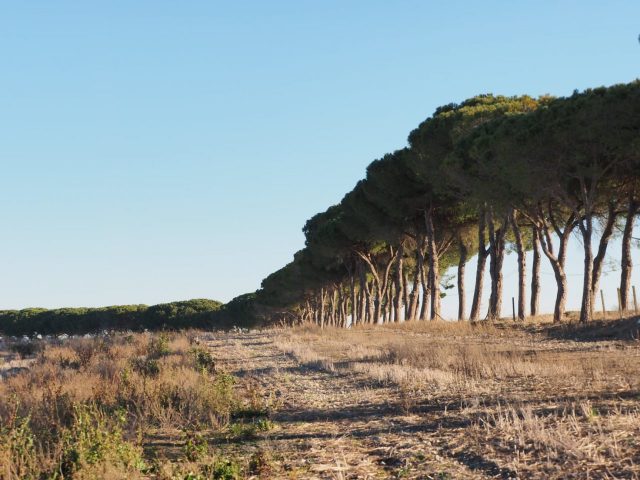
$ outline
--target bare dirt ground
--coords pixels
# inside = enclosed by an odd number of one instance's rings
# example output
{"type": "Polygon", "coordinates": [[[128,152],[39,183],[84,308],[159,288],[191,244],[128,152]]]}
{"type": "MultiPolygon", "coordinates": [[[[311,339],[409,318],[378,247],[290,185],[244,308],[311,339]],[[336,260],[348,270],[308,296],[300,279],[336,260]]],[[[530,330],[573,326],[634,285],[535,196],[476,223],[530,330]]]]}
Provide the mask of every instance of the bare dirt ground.
{"type": "Polygon", "coordinates": [[[422,324],[321,331],[311,328],[208,335],[207,342],[219,365],[240,379],[239,387],[259,391],[268,403],[275,427],[251,440],[221,442],[221,455],[246,457],[258,453],[265,462],[262,478],[363,478],[459,479],[510,478],[640,478],[640,347],[634,339],[594,340],[584,333],[543,327],[477,327],[422,324]]]}

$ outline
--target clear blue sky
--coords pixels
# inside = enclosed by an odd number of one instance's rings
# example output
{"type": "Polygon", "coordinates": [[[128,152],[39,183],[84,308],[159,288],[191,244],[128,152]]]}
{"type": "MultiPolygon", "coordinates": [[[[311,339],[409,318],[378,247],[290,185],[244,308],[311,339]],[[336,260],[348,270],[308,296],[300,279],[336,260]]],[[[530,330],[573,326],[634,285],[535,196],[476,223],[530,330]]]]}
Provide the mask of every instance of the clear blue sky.
{"type": "Polygon", "coordinates": [[[574,89],[630,81],[640,74],[640,1],[376,1],[265,1],[241,2],[187,1],[118,1],[103,2],[35,1],[3,3],[0,19],[0,209],[3,227],[0,236],[0,308],[152,303],[197,297],[228,299],[259,287],[261,278],[288,262],[303,243],[301,228],[308,217],[336,202],[363,176],[367,163],[405,144],[407,134],[438,106],[484,92],[508,94],[569,94],[574,89]]]}

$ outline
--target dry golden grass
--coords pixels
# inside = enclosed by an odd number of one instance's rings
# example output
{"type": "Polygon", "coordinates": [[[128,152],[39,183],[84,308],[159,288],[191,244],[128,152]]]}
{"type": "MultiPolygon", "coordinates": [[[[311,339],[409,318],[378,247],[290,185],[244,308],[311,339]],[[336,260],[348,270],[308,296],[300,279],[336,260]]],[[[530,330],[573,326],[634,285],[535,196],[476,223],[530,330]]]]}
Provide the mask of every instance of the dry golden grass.
{"type": "MultiPolygon", "coordinates": [[[[430,405],[444,405],[438,415],[446,419],[457,418],[455,434],[448,435],[447,449],[462,457],[473,451],[476,464],[488,459],[500,475],[513,475],[524,478],[607,478],[635,478],[640,476],[640,365],[640,349],[637,340],[574,341],[566,338],[591,338],[593,332],[579,326],[553,326],[547,318],[521,325],[508,322],[474,325],[464,322],[413,322],[381,327],[359,327],[343,331],[306,326],[281,332],[275,344],[304,365],[346,373],[357,373],[380,385],[395,386],[398,392],[397,401],[406,412],[419,412],[430,405]]],[[[621,328],[618,322],[592,324],[591,329],[614,331],[621,328]]],[[[637,325],[632,318],[625,325],[637,325]]],[[[359,397],[367,395],[366,388],[359,397]]],[[[623,338],[633,337],[624,333],[623,338]]]]}
{"type": "Polygon", "coordinates": [[[208,350],[199,346],[195,334],[150,334],[146,333],[85,339],[73,339],[48,345],[32,362],[31,367],[0,382],[0,480],[40,478],[87,479],[183,478],[190,471],[193,479],[204,478],[214,470],[238,472],[240,467],[210,454],[210,444],[202,435],[223,434],[230,425],[233,413],[249,410],[258,412],[260,398],[241,398],[234,378],[218,368],[208,350]],[[171,438],[172,447],[159,451],[154,446],[158,437],[171,438]]]}
{"type": "MultiPolygon", "coordinates": [[[[595,322],[588,327],[552,325],[549,319],[534,319],[523,324],[508,322],[485,324],[418,322],[343,330],[302,327],[251,332],[119,335],[105,338],[74,339],[49,345],[33,359],[20,360],[26,369],[0,381],[0,479],[34,478],[202,480],[208,478],[377,479],[470,478],[636,478],[640,477],[640,344],[635,338],[637,319],[595,322]]],[[[6,355],[4,364],[19,361],[6,355]]]]}

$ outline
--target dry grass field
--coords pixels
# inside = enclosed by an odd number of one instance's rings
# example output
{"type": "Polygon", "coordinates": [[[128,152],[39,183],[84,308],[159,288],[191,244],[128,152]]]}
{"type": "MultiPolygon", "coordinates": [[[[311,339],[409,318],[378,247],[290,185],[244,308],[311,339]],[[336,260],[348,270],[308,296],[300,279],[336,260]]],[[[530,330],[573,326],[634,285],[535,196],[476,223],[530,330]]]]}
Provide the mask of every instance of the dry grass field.
{"type": "Polygon", "coordinates": [[[4,352],[3,361],[11,367],[2,369],[4,378],[0,383],[0,479],[130,479],[145,478],[198,480],[207,478],[236,478],[249,469],[247,463],[259,461],[250,457],[244,465],[215,451],[216,445],[238,437],[249,437],[270,427],[261,393],[241,388],[234,377],[217,366],[214,358],[195,333],[179,334],[126,334],[31,343],[15,343],[8,348],[31,358],[17,360],[4,352]]]}
{"type": "Polygon", "coordinates": [[[275,342],[279,349],[289,353],[303,365],[352,378],[354,408],[344,405],[344,415],[359,418],[359,412],[370,412],[372,421],[378,408],[387,419],[388,429],[395,441],[376,444],[371,439],[383,439],[379,433],[360,435],[373,451],[383,452],[388,476],[400,478],[638,478],[640,474],[640,349],[637,340],[637,320],[598,323],[588,328],[554,327],[543,320],[523,326],[506,323],[473,326],[466,323],[410,323],[390,327],[321,332],[315,329],[298,329],[282,333],[275,342]],[[618,339],[597,340],[605,331],[618,339]]]}
{"type": "Polygon", "coordinates": [[[76,339],[46,345],[24,368],[0,382],[0,478],[157,479],[253,478],[328,479],[635,478],[640,478],[640,349],[638,320],[600,321],[582,329],[574,325],[554,326],[545,318],[520,324],[509,322],[474,325],[466,323],[422,322],[338,330],[303,327],[246,332],[117,335],[106,338],[76,339]]]}

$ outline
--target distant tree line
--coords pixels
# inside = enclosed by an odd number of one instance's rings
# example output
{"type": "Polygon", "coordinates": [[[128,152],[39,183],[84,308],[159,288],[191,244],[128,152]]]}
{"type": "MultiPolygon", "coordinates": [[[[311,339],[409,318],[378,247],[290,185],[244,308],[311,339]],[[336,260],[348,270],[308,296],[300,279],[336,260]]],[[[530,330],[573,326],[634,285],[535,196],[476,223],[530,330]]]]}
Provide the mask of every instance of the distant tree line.
{"type": "Polygon", "coordinates": [[[5,335],[62,334],[81,334],[98,332],[104,330],[124,330],[202,328],[222,327],[231,326],[232,320],[224,311],[221,302],[204,299],[194,299],[150,306],[137,305],[112,306],[100,308],[74,308],[46,309],[36,308],[0,311],[0,332],[5,335]]]}
{"type": "Polygon", "coordinates": [[[640,81],[628,84],[585,90],[564,98],[482,95],[442,107],[410,133],[407,147],[386,155],[368,165],[365,178],[337,204],[309,219],[304,226],[305,248],[296,253],[292,262],[267,277],[251,300],[270,321],[303,322],[339,326],[441,318],[442,289],[458,288],[458,320],[496,319],[501,317],[504,257],[508,247],[517,253],[518,273],[517,318],[539,314],[541,262],[546,259],[553,269],[557,293],[553,315],[557,323],[563,318],[567,296],[566,256],[570,235],[577,234],[583,247],[584,265],[580,322],[591,320],[608,244],[616,229],[622,232],[620,291],[623,309],[629,306],[632,231],[640,206],[640,81]],[[474,255],[478,259],[469,310],[465,288],[466,264],[474,255]],[[487,312],[480,312],[486,264],[491,285],[487,312]],[[451,266],[457,267],[456,286],[441,276],[451,266]],[[526,251],[533,251],[531,266],[526,265],[526,251]],[[531,275],[531,287],[527,289],[527,275],[531,275]]]}

